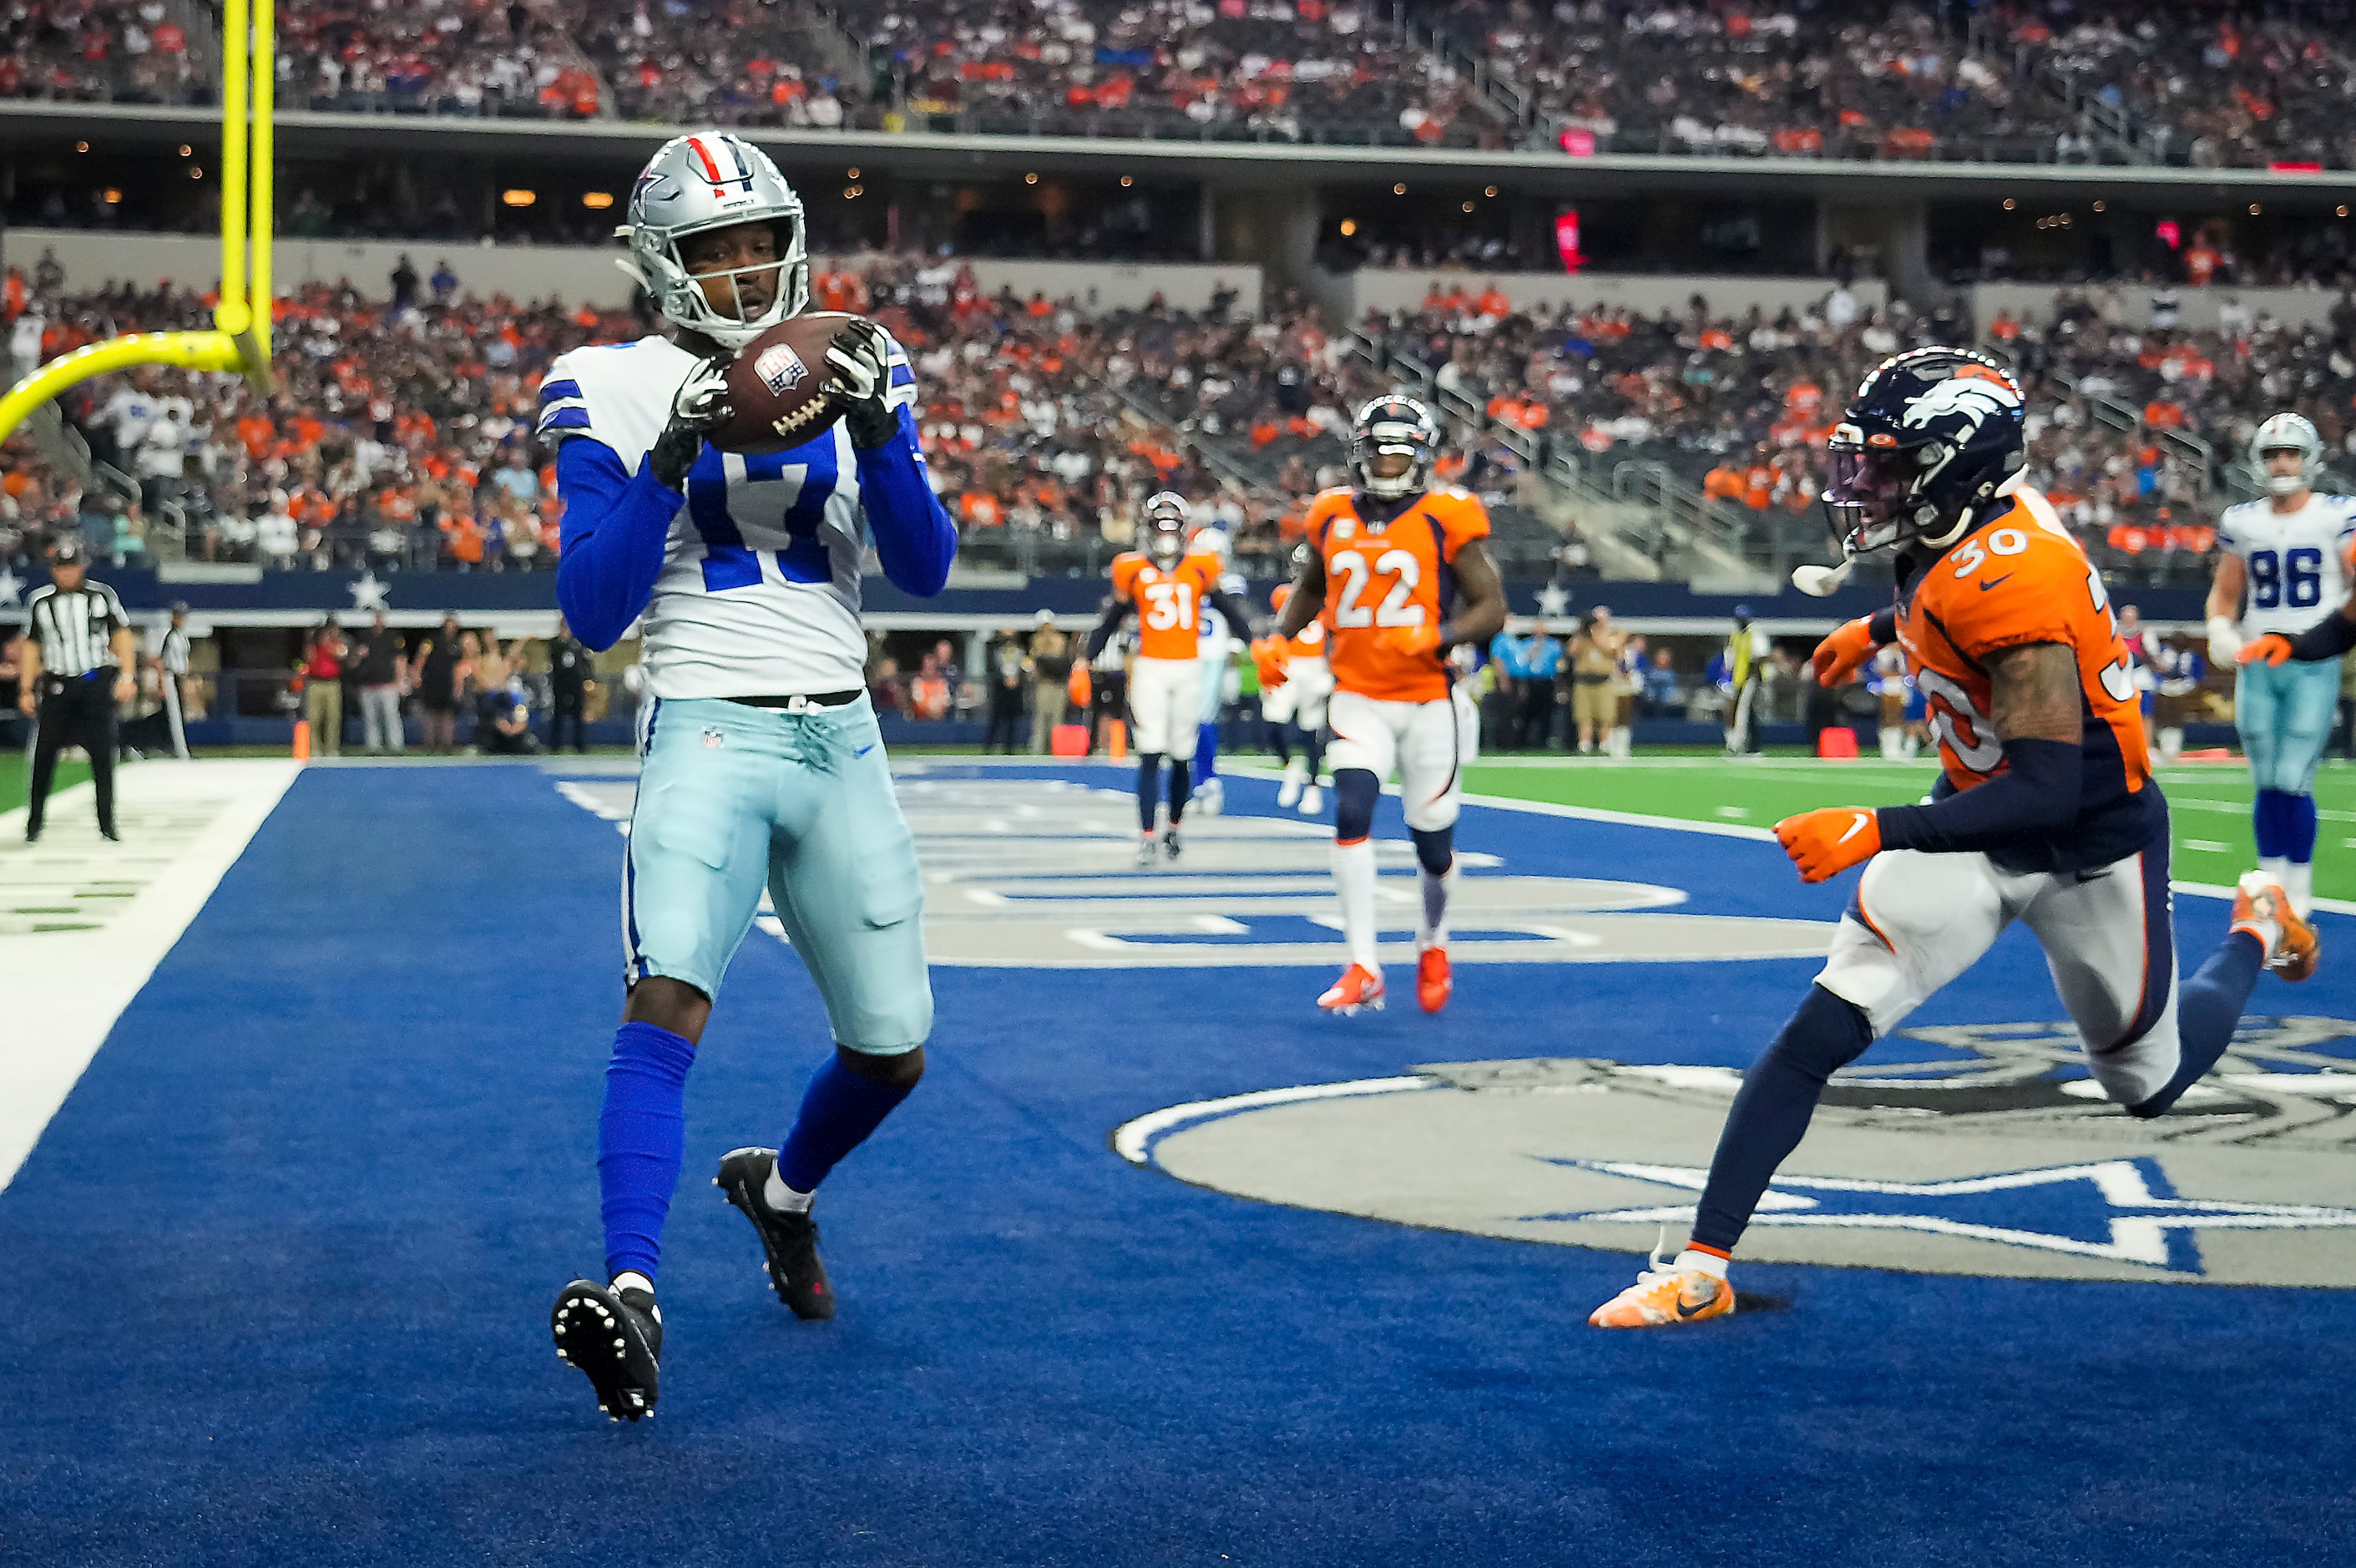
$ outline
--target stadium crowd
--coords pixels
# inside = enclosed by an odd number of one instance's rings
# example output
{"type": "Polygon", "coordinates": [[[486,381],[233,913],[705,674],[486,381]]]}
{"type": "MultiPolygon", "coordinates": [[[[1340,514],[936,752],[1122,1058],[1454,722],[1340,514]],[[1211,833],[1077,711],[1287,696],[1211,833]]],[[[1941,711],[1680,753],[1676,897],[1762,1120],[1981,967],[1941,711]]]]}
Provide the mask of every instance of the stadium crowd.
{"type": "MultiPolygon", "coordinates": [[[[1823,444],[1843,392],[1877,360],[1919,342],[1981,339],[2016,362],[2030,394],[2032,474],[2096,553],[2164,573],[2207,552],[2206,521],[2227,499],[2195,441],[2231,462],[2261,413],[2292,406],[2314,417],[2336,454],[2356,453],[2356,295],[2323,327],[2297,328],[2229,304],[2219,330],[2189,332],[2122,290],[2066,294],[2050,324],[1869,308],[1837,285],[1807,309],[1721,315],[1701,296],[1657,317],[1611,306],[1516,309],[1497,286],[1443,275],[1418,306],[1336,333],[1297,297],[1273,295],[1258,318],[1242,318],[1226,298],[1196,314],[1166,306],[1090,313],[1074,302],[986,295],[962,263],[901,253],[820,265],[815,304],[876,316],[909,348],[924,398],[919,413],[937,487],[960,524],[969,562],[1039,570],[1098,571],[1151,489],[1182,489],[1228,532],[1245,571],[1274,575],[1317,489],[1340,481],[1348,408],[1397,383],[1420,386],[1479,417],[1456,422],[1437,474],[1509,510],[1526,498],[1531,457],[1563,453],[1604,488],[1633,465],[1658,465],[1765,540],[1816,541],[1823,444]]],[[[168,548],[201,559],[314,568],[539,570],[553,565],[559,512],[551,458],[530,430],[539,371],[569,346],[643,332],[631,314],[470,295],[440,264],[429,282],[405,268],[389,298],[315,284],[283,300],[277,335],[280,391],[265,401],[237,381],[152,367],[85,384],[66,403],[97,456],[136,480],[135,495],[61,482],[20,431],[0,479],[0,561],[31,557],[48,533],[75,528],[101,555],[130,559],[168,548]]],[[[10,349],[21,368],[118,331],[200,326],[209,303],[190,292],[66,294],[54,266],[10,274],[10,349]]],[[[1589,569],[1585,543],[1532,524],[1560,575],[1589,569]]]]}
{"type": "Polygon", "coordinates": [[[216,36],[209,13],[181,0],[20,0],[0,12],[0,97],[70,102],[115,102],[148,104],[209,103],[215,93],[211,67],[216,36]]]}
{"type": "Polygon", "coordinates": [[[2356,56],[2349,48],[2351,10],[2335,0],[2280,0],[2261,9],[2211,3],[2157,7],[2121,7],[2090,14],[2069,0],[2022,1],[1998,8],[2005,35],[2021,65],[2040,64],[2129,115],[2169,159],[2199,166],[2263,167],[2276,162],[2343,168],[2356,164],[2356,56]]]}
{"type": "MultiPolygon", "coordinates": [[[[1772,154],[1801,156],[2089,161],[2101,155],[2083,116],[2039,79],[2066,82],[2125,113],[2165,156],[2201,166],[2356,162],[2350,103],[2356,79],[2339,0],[2284,0],[2258,14],[2213,4],[2087,13],[2073,0],[2008,0],[1967,31],[1963,8],[1931,0],[1893,5],[1846,0],[1755,5],[1694,0],[1434,0],[1401,10],[1349,0],[914,0],[834,16],[783,0],[292,0],[279,7],[281,72],[289,101],[319,110],[711,123],[821,128],[922,124],[975,130],[1373,141],[1402,145],[1504,145],[1538,130],[1569,150],[1772,154]],[[1402,19],[1434,28],[1528,95],[1531,127],[1492,106],[1468,77],[1400,30],[1402,19]]],[[[0,96],[168,103],[209,102],[217,15],[193,0],[25,0],[0,20],[0,96]]]]}

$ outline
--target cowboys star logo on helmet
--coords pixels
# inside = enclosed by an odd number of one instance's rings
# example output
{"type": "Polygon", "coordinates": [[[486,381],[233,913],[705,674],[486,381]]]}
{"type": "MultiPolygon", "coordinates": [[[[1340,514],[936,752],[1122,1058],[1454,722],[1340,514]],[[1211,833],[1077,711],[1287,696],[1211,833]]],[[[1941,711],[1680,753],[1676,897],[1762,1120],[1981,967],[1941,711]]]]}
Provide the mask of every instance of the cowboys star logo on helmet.
{"type": "Polygon", "coordinates": [[[771,327],[803,311],[809,298],[809,269],[803,204],[766,155],[740,137],[720,132],[677,136],[656,152],[633,189],[626,223],[615,232],[629,244],[630,255],[616,263],[646,289],[666,318],[729,348],[742,349],[771,327]],[[774,296],[765,307],[748,311],[740,295],[733,313],[712,306],[681,255],[680,242],[694,234],[749,223],[766,223],[775,234],[775,259],[701,274],[701,278],[724,278],[733,285],[755,274],[775,274],[774,296]]]}

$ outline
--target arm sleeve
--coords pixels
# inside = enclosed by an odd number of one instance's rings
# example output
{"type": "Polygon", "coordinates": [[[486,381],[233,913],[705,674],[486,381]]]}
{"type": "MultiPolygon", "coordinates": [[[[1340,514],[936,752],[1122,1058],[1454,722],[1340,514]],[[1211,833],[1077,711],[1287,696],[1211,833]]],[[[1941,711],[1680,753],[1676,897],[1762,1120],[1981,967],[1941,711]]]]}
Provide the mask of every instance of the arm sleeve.
{"type": "Polygon", "coordinates": [[[2074,743],[2022,737],[2004,744],[2007,768],[1986,783],[1945,796],[1926,806],[1883,807],[1875,813],[1883,848],[1940,853],[1985,852],[2045,837],[2067,826],[2077,815],[2083,767],[2083,748],[2074,743]]]}
{"type": "Polygon", "coordinates": [[[2356,622],[2351,622],[2344,605],[2341,609],[2328,616],[2315,626],[2290,639],[2292,659],[2298,661],[2319,661],[2337,657],[2356,648],[2356,622]]]}
{"type": "Polygon", "coordinates": [[[1086,658],[1091,661],[1100,654],[1104,647],[1134,609],[1133,602],[1125,597],[1116,596],[1088,637],[1086,648],[1086,658]]]}
{"type": "Polygon", "coordinates": [[[557,462],[562,509],[557,595],[567,622],[584,644],[599,651],[611,647],[647,607],[664,561],[670,524],[685,502],[682,494],[661,484],[644,463],[634,477],[626,473],[618,455],[594,438],[575,435],[559,448],[557,462]]]}
{"type": "Polygon", "coordinates": [[[1898,640],[1896,607],[1892,607],[1885,609],[1868,618],[1869,634],[1876,649],[1885,647],[1898,640]]]}
{"type": "Polygon", "coordinates": [[[1253,639],[1248,619],[1236,596],[1223,589],[1214,588],[1206,596],[1208,601],[1221,615],[1238,640],[1248,643],[1253,639]]]}
{"type": "Polygon", "coordinates": [[[895,411],[899,432],[882,446],[856,451],[862,501],[884,574],[895,585],[918,597],[931,597],[945,587],[958,545],[957,528],[929,486],[910,406],[904,403],[895,411]]]}

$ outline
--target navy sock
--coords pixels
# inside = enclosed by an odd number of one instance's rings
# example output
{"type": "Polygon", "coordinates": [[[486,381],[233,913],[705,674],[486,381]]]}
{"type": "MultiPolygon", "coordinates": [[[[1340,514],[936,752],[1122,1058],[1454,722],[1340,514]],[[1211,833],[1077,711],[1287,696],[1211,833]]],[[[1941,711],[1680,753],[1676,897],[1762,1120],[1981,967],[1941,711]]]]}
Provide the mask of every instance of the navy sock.
{"type": "Polygon", "coordinates": [[[777,1176],[788,1187],[803,1193],[813,1192],[837,1163],[865,1139],[905,1099],[913,1087],[894,1087],[876,1083],[851,1071],[836,1053],[823,1063],[808,1085],[794,1125],[782,1141],[776,1163],[777,1176]]]}
{"type": "Polygon", "coordinates": [[[1873,1041],[1869,1023],[1860,1008],[1814,984],[1809,994],[1744,1078],[1719,1139],[1698,1208],[1691,1240],[1698,1246],[1730,1254],[1778,1167],[1803,1138],[1829,1075],[1862,1054],[1873,1041]]]}
{"type": "Polygon", "coordinates": [[[1168,798],[1171,824],[1174,827],[1182,819],[1183,808],[1191,795],[1190,766],[1184,758],[1172,758],[1168,798]]]}
{"type": "Polygon", "coordinates": [[[1302,731],[1308,763],[1308,778],[1313,783],[1319,776],[1323,764],[1323,730],[1306,730],[1302,731]]]}
{"type": "Polygon", "coordinates": [[[2211,1069],[2229,1046],[2263,967],[2264,948],[2254,933],[2233,930],[2192,977],[2181,983],[2179,996],[2179,1068],[2168,1084],[2149,1099],[2127,1109],[2137,1117],[2156,1117],[2170,1108],[2184,1091],[2211,1069]]]}
{"type": "Polygon", "coordinates": [[[2285,799],[2281,792],[2269,789],[2260,789],[2255,794],[2253,813],[2253,827],[2257,854],[2261,859],[2284,858],[2289,854],[2282,804],[2285,799]]]}
{"type": "Polygon", "coordinates": [[[659,1260],[661,1232],[683,1155],[683,1086],[694,1058],[696,1047],[682,1036],[653,1024],[635,1022],[620,1026],[615,1039],[599,1122],[599,1171],[608,1277],[629,1269],[654,1279],[659,1260]]]}
{"type": "Polygon", "coordinates": [[[1289,767],[1291,757],[1291,748],[1290,737],[1290,725],[1271,723],[1267,725],[1270,746],[1280,765],[1289,767]]]}
{"type": "Polygon", "coordinates": [[[2283,798],[2284,854],[2294,864],[2312,863],[2318,833],[2318,814],[2313,796],[2286,793],[2283,798]]]}
{"type": "Polygon", "coordinates": [[[1141,831],[1151,833],[1155,826],[1159,792],[1161,756],[1155,753],[1144,753],[1139,755],[1136,788],[1141,831]]]}

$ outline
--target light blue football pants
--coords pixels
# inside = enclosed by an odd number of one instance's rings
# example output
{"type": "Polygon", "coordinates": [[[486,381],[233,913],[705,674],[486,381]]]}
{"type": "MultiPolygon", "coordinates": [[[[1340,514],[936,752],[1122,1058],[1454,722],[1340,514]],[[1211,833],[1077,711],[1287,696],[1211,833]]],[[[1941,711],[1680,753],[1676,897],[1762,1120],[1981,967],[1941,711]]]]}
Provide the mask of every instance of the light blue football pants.
{"type": "Polygon", "coordinates": [[[626,982],[655,974],[681,981],[716,998],[721,977],[755,916],[765,884],[782,926],[824,1000],[836,1042],[855,1051],[895,1055],[924,1044],[931,1029],[933,1007],[922,937],[923,889],[912,835],[898,807],[873,710],[864,694],[843,706],[789,713],[714,699],[655,700],[642,724],[640,781],[626,848],[623,895],[626,982]]]}
{"type": "Polygon", "coordinates": [[[2340,682],[2340,660],[2308,662],[2286,662],[2279,666],[2254,664],[2242,668],[2236,688],[2236,724],[2255,789],[2300,795],[2311,794],[2314,778],[2335,725],[2340,682]]]}

